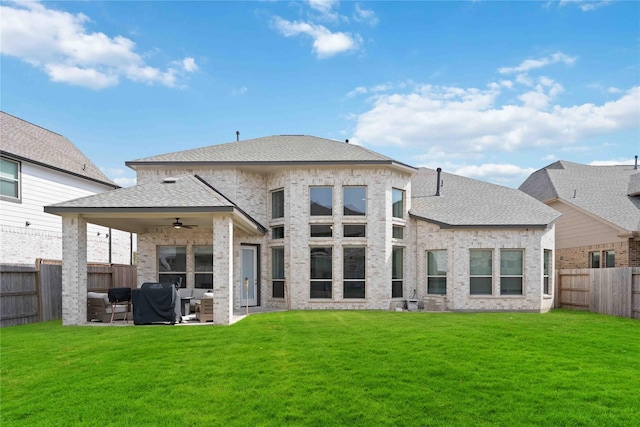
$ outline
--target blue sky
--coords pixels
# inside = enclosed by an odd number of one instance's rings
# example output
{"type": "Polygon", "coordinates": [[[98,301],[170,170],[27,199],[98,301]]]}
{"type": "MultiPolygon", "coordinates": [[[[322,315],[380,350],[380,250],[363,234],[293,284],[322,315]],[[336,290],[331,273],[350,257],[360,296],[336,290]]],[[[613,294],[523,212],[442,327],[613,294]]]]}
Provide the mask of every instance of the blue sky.
{"type": "Polygon", "coordinates": [[[124,187],[135,183],[135,176],[124,161],[236,140],[236,130],[242,139],[278,134],[307,134],[357,143],[408,164],[428,167],[517,188],[530,173],[559,159],[588,164],[632,164],[634,155],[640,154],[640,1],[533,1],[529,2],[455,1],[383,1],[133,2],[1,2],[1,109],[6,112],[66,136],[112,179],[124,187]]]}

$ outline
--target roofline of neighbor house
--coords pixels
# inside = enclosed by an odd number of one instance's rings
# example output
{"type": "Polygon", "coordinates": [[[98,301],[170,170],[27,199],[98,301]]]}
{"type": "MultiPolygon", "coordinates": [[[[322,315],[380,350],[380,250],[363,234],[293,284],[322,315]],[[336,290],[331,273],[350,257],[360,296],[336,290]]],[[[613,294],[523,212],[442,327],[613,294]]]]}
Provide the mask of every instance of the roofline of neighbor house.
{"type": "Polygon", "coordinates": [[[629,230],[625,228],[619,226],[598,215],[587,210],[579,206],[572,203],[567,199],[559,197],[557,197],[544,202],[544,203],[548,205],[551,203],[556,202],[562,203],[572,208],[605,225],[613,228],[618,230],[621,234],[632,233],[636,233],[640,230],[629,230]]]}
{"type": "Polygon", "coordinates": [[[488,228],[509,229],[520,229],[524,228],[545,229],[555,222],[554,220],[547,224],[451,224],[427,218],[411,213],[409,213],[410,217],[438,225],[442,229],[455,229],[459,228],[463,229],[474,228],[490,229],[488,228]]]}
{"type": "Polygon", "coordinates": [[[355,160],[351,161],[347,160],[343,161],[137,161],[133,161],[126,161],[125,165],[129,167],[136,166],[157,166],[161,165],[172,166],[240,166],[279,166],[283,165],[287,166],[310,165],[332,166],[333,165],[373,165],[371,166],[386,165],[399,166],[410,170],[414,172],[419,169],[395,160],[355,160]]]}
{"type": "Polygon", "coordinates": [[[53,166],[40,162],[22,156],[7,152],[3,150],[0,150],[0,155],[10,158],[26,162],[59,172],[84,179],[93,182],[101,184],[106,185],[114,189],[122,188],[120,186],[114,183],[110,183],[90,177],[73,172],[60,168],[53,166]]]}

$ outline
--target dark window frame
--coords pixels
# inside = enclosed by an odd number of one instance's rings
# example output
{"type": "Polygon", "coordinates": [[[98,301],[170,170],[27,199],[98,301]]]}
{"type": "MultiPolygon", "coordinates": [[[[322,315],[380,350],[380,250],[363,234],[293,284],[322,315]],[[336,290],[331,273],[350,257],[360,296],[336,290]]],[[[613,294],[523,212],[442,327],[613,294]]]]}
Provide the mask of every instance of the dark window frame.
{"type": "Polygon", "coordinates": [[[447,257],[447,252],[446,248],[441,250],[427,250],[427,294],[434,295],[446,295],[447,291],[447,266],[448,262],[447,257]],[[444,253],[444,271],[437,270],[434,275],[431,268],[430,254],[434,254],[439,253],[444,253]],[[440,283],[444,278],[444,291],[441,290],[442,286],[440,283]]]}
{"type": "Polygon", "coordinates": [[[271,206],[272,210],[271,219],[277,219],[284,218],[285,214],[285,200],[284,189],[278,189],[280,190],[275,190],[271,192],[271,206]]]}
{"type": "Polygon", "coordinates": [[[313,299],[333,299],[333,246],[310,246],[309,256],[310,264],[309,262],[310,298],[313,299]],[[328,262],[328,268],[318,268],[314,271],[314,267],[321,267],[319,257],[321,257],[323,252],[325,253],[325,257],[328,262]],[[314,260],[314,252],[318,259],[314,260]]]}
{"type": "MultiPolygon", "coordinates": [[[[355,186],[343,186],[343,216],[367,216],[367,186],[355,186]],[[362,200],[358,200],[364,204],[362,211],[353,210],[347,211],[347,192],[352,190],[362,190],[364,193],[362,200]]],[[[354,195],[355,198],[359,199],[361,195],[354,195]]],[[[354,207],[359,208],[359,207],[354,205],[354,207]]]]}
{"type": "Polygon", "coordinates": [[[309,212],[310,216],[333,216],[333,186],[324,186],[320,185],[318,186],[309,186],[309,212]],[[320,190],[330,190],[330,206],[326,206],[319,203],[318,204],[318,200],[324,197],[316,197],[323,194],[318,194],[315,198],[313,193],[320,190]],[[329,210],[327,212],[322,210],[329,210]]]}
{"type": "Polygon", "coordinates": [[[347,246],[343,248],[343,299],[366,299],[366,246],[347,246]],[[362,253],[361,257],[354,256],[358,253],[362,253]],[[346,254],[355,254],[352,257],[346,254]]]}
{"type": "Polygon", "coordinates": [[[284,251],[284,247],[273,247],[271,252],[272,258],[272,267],[271,271],[272,287],[272,298],[285,298],[285,268],[284,251]],[[280,255],[276,256],[276,252],[280,253],[280,255]],[[276,265],[277,262],[280,265],[276,265]]]}

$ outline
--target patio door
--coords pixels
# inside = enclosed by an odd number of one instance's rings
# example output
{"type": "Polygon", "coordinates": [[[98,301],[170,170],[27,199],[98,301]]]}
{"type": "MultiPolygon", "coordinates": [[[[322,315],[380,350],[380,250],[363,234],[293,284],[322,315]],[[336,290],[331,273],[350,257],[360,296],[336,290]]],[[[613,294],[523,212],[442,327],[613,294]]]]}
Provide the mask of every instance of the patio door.
{"type": "Polygon", "coordinates": [[[258,248],[255,246],[242,246],[242,263],[241,306],[256,306],[258,300],[257,296],[258,290],[258,248]],[[247,280],[248,282],[248,290],[247,287],[247,280]]]}

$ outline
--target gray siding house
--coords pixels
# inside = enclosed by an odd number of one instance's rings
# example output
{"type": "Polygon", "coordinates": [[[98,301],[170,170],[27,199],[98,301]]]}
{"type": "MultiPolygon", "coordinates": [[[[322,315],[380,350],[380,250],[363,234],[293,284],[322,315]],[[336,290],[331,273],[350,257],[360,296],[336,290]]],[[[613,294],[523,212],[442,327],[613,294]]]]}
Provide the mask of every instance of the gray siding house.
{"type": "Polygon", "coordinates": [[[543,312],[552,307],[554,224],[560,214],[533,198],[515,190],[426,169],[418,169],[354,144],[304,135],[280,135],[228,143],[172,153],[126,162],[137,174],[137,186],[47,206],[46,211],[62,217],[65,234],[63,284],[66,291],[63,306],[63,324],[84,324],[86,319],[85,229],[88,222],[138,233],[138,283],[180,281],[185,288],[214,290],[214,323],[231,324],[234,310],[247,306],[293,309],[392,309],[416,302],[430,310],[510,310],[543,312]]]}

